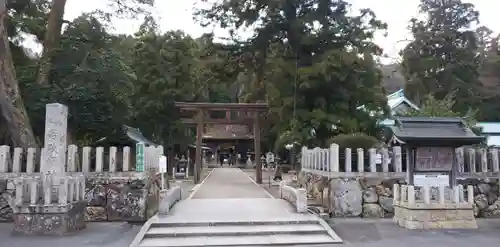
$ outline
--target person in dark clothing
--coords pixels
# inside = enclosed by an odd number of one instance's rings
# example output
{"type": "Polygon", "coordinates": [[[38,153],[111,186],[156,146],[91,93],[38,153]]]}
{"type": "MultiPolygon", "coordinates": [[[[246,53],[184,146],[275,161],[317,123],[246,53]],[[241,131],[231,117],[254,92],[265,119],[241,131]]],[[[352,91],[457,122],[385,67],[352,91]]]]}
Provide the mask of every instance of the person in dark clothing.
{"type": "Polygon", "coordinates": [[[220,156],[220,152],[218,148],[216,151],[215,157],[216,161],[216,164],[219,164],[220,156]]]}
{"type": "Polygon", "coordinates": [[[229,166],[233,166],[234,164],[234,152],[233,148],[230,148],[229,151],[229,155],[228,160],[229,166]]]}
{"type": "Polygon", "coordinates": [[[223,165],[224,160],[224,156],[222,152],[219,153],[220,166],[222,167],[223,165]]]}

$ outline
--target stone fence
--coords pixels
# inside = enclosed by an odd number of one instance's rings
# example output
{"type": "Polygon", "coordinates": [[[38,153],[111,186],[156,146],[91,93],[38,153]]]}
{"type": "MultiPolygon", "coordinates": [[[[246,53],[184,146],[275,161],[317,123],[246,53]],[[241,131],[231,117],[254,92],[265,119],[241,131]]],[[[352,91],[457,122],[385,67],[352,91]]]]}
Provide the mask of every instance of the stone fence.
{"type": "Polygon", "coordinates": [[[84,199],[85,187],[85,178],[82,176],[56,176],[52,174],[40,176],[20,177],[13,179],[14,191],[14,196],[6,198],[13,212],[13,216],[14,226],[13,233],[25,235],[62,235],[85,228],[84,213],[85,203],[84,199]]]}
{"type": "MultiPolygon", "coordinates": [[[[334,178],[337,177],[365,177],[388,178],[406,178],[407,174],[406,158],[402,153],[401,147],[396,146],[390,149],[383,148],[379,150],[373,148],[366,150],[359,148],[355,151],[356,160],[353,160],[353,153],[351,149],[339,150],[338,144],[333,144],[327,149],[319,148],[309,149],[305,147],[302,148],[301,166],[303,171],[317,175],[334,178]],[[344,164],[340,164],[340,158],[343,158],[344,164]]],[[[468,178],[498,178],[500,169],[499,162],[499,152],[497,148],[485,149],[486,148],[476,149],[471,148],[466,150],[463,148],[456,148],[455,153],[458,165],[457,177],[468,178]]]]}
{"type": "Polygon", "coordinates": [[[455,229],[458,228],[477,228],[473,209],[474,205],[474,189],[470,184],[465,191],[462,185],[455,186],[451,188],[446,186],[434,187],[425,186],[419,187],[408,185],[400,185],[394,184],[394,221],[400,226],[410,229],[422,229],[445,228],[455,229]]]}
{"type": "Polygon", "coordinates": [[[291,186],[287,185],[285,181],[281,181],[280,186],[280,195],[281,199],[283,199],[294,205],[298,213],[307,213],[308,208],[307,201],[307,194],[305,189],[301,188],[295,188],[291,186]]]}
{"type": "MultiPolygon", "coordinates": [[[[117,147],[112,146],[107,150],[103,147],[99,147],[93,148],[88,146],[81,148],[81,154],[77,145],[69,145],[65,154],[66,160],[65,172],[79,172],[88,173],[93,172],[97,173],[108,172],[127,172],[135,170],[135,166],[131,166],[133,160],[136,154],[131,154],[131,148],[127,146],[121,148],[121,150],[117,147]]],[[[20,148],[13,148],[3,145],[0,148],[0,176],[16,176],[20,173],[35,173],[40,171],[40,165],[43,158],[44,148],[30,148],[26,149],[20,148]]],[[[158,161],[158,157],[163,155],[163,146],[147,146],[144,151],[144,162],[145,170],[152,168],[157,168],[158,161]]]]}
{"type": "MultiPolygon", "coordinates": [[[[15,178],[13,181],[15,189],[15,194],[12,198],[11,205],[13,205],[14,213],[20,212],[23,210],[22,206],[27,205],[30,207],[35,207],[41,204],[45,206],[53,205],[56,202],[61,205],[83,201],[85,197],[85,179],[83,176],[75,177],[60,177],[56,178],[51,174],[43,176],[23,177],[15,178]]],[[[25,213],[35,212],[38,208],[32,208],[35,210],[30,210],[25,213]]]]}
{"type": "MultiPolygon", "coordinates": [[[[161,179],[155,171],[158,166],[158,159],[163,153],[163,147],[145,147],[144,152],[144,172],[135,171],[135,160],[130,147],[110,147],[106,150],[102,147],[87,147],[79,148],[75,145],[68,145],[65,157],[65,173],[59,174],[63,177],[80,177],[85,178],[85,191],[78,195],[84,197],[85,207],[85,221],[144,221],[157,212],[159,201],[159,191],[161,187],[161,179]]],[[[46,175],[40,172],[40,166],[43,160],[43,149],[30,148],[26,149],[18,148],[11,148],[7,146],[0,146],[0,221],[10,221],[14,220],[15,208],[9,205],[9,200],[22,191],[17,189],[16,179],[21,178],[25,181],[38,181],[46,175]]],[[[76,191],[68,189],[69,196],[76,196],[76,191]]],[[[67,180],[70,185],[72,180],[67,180]]]]}
{"type": "MultiPolygon", "coordinates": [[[[325,208],[335,217],[348,217],[357,216],[373,218],[386,217],[392,217],[394,213],[393,197],[394,193],[393,189],[395,184],[402,185],[407,183],[408,175],[406,155],[399,147],[364,150],[360,149],[354,150],[349,149],[341,150],[337,144],[333,144],[328,148],[302,148],[301,159],[301,171],[298,175],[299,185],[305,188],[309,197],[320,207],[325,208]]],[[[474,201],[473,208],[475,217],[500,217],[499,151],[495,148],[486,149],[456,148],[455,152],[458,168],[456,172],[458,183],[466,187],[472,184],[474,192],[474,201]]]]}

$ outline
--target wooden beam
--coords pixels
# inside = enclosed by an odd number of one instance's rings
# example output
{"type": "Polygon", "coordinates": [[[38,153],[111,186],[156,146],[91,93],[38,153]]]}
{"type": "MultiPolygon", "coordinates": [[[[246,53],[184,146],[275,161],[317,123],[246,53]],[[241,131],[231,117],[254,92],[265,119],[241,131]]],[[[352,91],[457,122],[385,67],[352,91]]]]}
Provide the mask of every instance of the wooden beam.
{"type": "Polygon", "coordinates": [[[260,114],[257,112],[255,112],[254,119],[254,150],[255,154],[256,174],[256,183],[261,184],[262,184],[262,166],[260,158],[261,154],[261,145],[260,140],[261,142],[260,135],[261,130],[260,127],[260,119],[259,121],[260,114]]]}
{"type": "Polygon", "coordinates": [[[269,108],[268,103],[217,103],[195,102],[175,102],[175,105],[183,110],[190,110],[205,109],[217,111],[218,110],[227,110],[248,111],[257,111],[261,112],[268,111],[269,108]]]}
{"type": "Polygon", "coordinates": [[[197,125],[196,146],[195,156],[194,177],[194,183],[196,184],[200,183],[201,178],[202,162],[202,148],[201,150],[202,144],[202,140],[204,129],[203,130],[204,125],[203,120],[204,115],[204,111],[200,109],[198,113],[197,121],[197,125]]]}
{"type": "MultiPolygon", "coordinates": [[[[203,121],[204,124],[220,124],[239,125],[249,125],[253,124],[253,120],[249,119],[227,120],[229,119],[208,119],[203,121]]],[[[199,122],[195,119],[183,118],[180,120],[185,124],[196,124],[199,122]]]]}

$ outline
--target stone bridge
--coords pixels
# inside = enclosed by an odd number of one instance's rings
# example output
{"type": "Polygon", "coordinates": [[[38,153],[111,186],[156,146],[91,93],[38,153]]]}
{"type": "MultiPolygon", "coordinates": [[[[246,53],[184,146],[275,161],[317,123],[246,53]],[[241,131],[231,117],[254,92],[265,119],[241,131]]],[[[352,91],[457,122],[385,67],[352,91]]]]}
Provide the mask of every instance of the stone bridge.
{"type": "MultiPolygon", "coordinates": [[[[304,212],[297,212],[302,206],[293,201],[297,196],[281,196],[293,202],[275,198],[264,189],[257,184],[239,168],[215,168],[194,190],[188,198],[175,204],[171,210],[163,208],[159,214],[148,220],[134,240],[130,247],[189,246],[211,246],[288,245],[298,245],[311,246],[338,243],[342,243],[342,241],[325,222],[318,216],[304,212]]],[[[282,194],[293,193],[292,189],[281,186],[282,194]]],[[[160,207],[169,207],[167,204],[160,207]]]]}

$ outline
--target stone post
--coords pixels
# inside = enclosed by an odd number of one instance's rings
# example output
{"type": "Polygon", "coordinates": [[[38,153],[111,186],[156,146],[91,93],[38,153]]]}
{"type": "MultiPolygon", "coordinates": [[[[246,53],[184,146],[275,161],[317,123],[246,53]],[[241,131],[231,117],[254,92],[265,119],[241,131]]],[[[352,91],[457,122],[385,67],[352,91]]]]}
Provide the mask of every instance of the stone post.
{"type": "Polygon", "coordinates": [[[339,145],[334,143],[332,143],[330,147],[330,153],[329,162],[330,166],[329,168],[329,172],[333,171],[334,172],[338,172],[340,171],[339,158],[339,145]]]}

